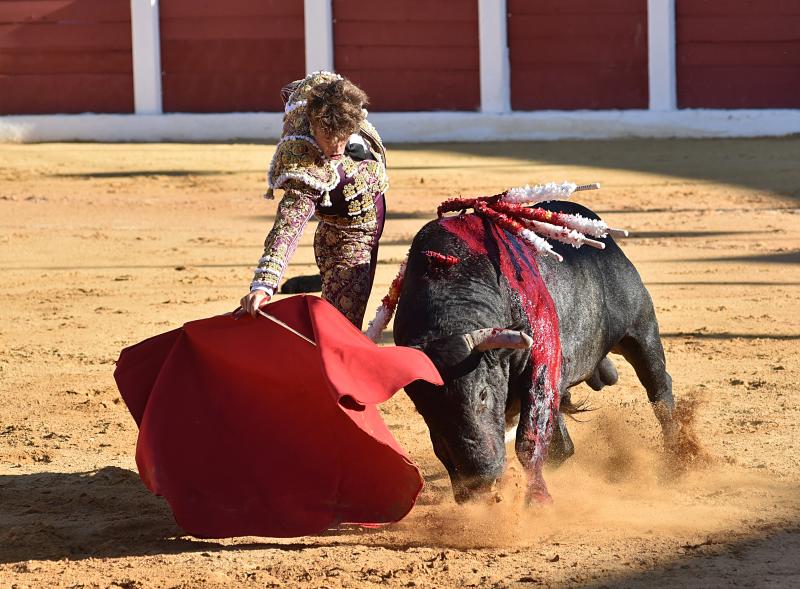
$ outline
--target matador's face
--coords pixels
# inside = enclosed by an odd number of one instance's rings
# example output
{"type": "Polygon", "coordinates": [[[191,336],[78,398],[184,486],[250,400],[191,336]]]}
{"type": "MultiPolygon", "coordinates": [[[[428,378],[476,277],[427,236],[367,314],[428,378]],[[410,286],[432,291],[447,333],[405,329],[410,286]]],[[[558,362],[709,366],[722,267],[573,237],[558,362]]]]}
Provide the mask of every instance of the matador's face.
{"type": "Polygon", "coordinates": [[[317,143],[327,158],[333,159],[337,159],[343,156],[348,142],[348,137],[337,137],[329,135],[319,130],[312,126],[311,131],[314,138],[317,143]]]}

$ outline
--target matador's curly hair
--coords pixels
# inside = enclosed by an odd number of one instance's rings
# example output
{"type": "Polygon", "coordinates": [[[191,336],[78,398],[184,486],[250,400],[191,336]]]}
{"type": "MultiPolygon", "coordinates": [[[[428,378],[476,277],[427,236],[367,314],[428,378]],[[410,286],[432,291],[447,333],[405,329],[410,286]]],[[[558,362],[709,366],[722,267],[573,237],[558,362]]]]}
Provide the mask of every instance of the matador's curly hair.
{"type": "Polygon", "coordinates": [[[347,79],[339,79],[333,81],[321,83],[310,89],[307,96],[306,113],[312,127],[322,132],[326,135],[340,139],[357,132],[366,114],[362,109],[368,105],[368,98],[365,92],[347,79]]]}

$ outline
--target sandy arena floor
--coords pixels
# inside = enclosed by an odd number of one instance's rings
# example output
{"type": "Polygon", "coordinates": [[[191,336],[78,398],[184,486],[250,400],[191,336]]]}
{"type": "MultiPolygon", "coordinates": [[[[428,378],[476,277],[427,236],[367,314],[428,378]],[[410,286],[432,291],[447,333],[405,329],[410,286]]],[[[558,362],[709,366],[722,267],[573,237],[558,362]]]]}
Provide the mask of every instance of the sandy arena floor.
{"type": "MultiPolygon", "coordinates": [[[[560,586],[617,587],[795,587],[800,585],[800,242],[800,138],[766,140],[569,142],[398,146],[390,149],[389,217],[369,316],[386,290],[413,235],[446,196],[492,194],[513,185],[550,181],[601,182],[603,190],[579,196],[613,225],[632,230],[622,246],[639,269],[655,301],[676,394],[690,409],[699,440],[712,460],[677,478],[665,476],[656,422],[633,371],[619,358],[620,384],[596,394],[583,385],[572,395],[599,409],[569,426],[578,451],[565,467],[546,473],[555,502],[552,507],[524,510],[509,486],[507,500],[490,507],[456,507],[444,469],[434,457],[423,422],[402,392],[381,408],[393,432],[422,468],[428,485],[415,510],[401,523],[379,531],[339,530],[324,535],[284,540],[257,538],[205,541],[182,535],[163,500],[150,495],[140,482],[134,466],[135,424],[120,400],[111,375],[121,348],[190,320],[233,310],[246,289],[276,206],[261,199],[269,145],[120,145],[74,144],[0,145],[0,587],[505,587],[560,586]]],[[[287,276],[313,272],[310,227],[287,276]]]]}

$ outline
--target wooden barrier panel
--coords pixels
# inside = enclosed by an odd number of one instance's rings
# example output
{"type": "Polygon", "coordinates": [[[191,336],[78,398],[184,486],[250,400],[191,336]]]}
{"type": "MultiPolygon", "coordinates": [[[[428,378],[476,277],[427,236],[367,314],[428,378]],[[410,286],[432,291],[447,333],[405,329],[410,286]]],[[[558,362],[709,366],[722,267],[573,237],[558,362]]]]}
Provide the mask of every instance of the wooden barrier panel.
{"type": "Polygon", "coordinates": [[[676,0],[676,50],[678,107],[685,108],[800,108],[800,0],[676,0]]]}
{"type": "Polygon", "coordinates": [[[476,110],[480,108],[478,21],[477,0],[385,0],[378,2],[364,2],[360,0],[333,0],[335,70],[361,87],[370,97],[370,111],[476,110]]]}
{"type": "Polygon", "coordinates": [[[89,112],[104,113],[133,113],[133,89],[131,43],[130,0],[1,0],[0,5],[0,115],[75,113],[89,112]]]}
{"type": "Polygon", "coordinates": [[[160,0],[160,22],[163,106],[164,112],[220,112],[283,111],[280,89],[289,82],[303,77],[305,73],[303,2],[299,0],[160,0]]]}
{"type": "Polygon", "coordinates": [[[513,110],[635,109],[648,108],[647,0],[508,0],[508,37],[511,75],[511,105],[513,110]]]}

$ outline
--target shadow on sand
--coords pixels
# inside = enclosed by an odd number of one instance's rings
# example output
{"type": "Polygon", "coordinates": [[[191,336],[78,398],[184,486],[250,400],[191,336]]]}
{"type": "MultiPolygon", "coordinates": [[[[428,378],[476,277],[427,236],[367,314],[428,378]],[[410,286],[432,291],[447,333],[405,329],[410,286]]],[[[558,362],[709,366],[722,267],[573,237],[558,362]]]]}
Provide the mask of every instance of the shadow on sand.
{"type": "Polygon", "coordinates": [[[712,538],[697,544],[688,544],[682,547],[683,554],[668,563],[644,572],[637,572],[583,585],[591,589],[613,588],[650,589],[654,587],[690,587],[695,588],[740,586],[753,587],[800,587],[800,560],[797,556],[800,552],[800,528],[766,532],[759,537],[751,537],[723,544],[716,543],[712,538]]]}
{"type": "MultiPolygon", "coordinates": [[[[545,182],[558,179],[543,176],[536,168],[546,164],[619,170],[627,170],[667,177],[664,182],[671,182],[682,178],[736,186],[780,196],[789,202],[797,203],[800,199],[800,167],[796,166],[800,158],[800,140],[796,137],[780,138],[727,139],[723,141],[710,139],[670,140],[631,139],[607,141],[561,141],[418,144],[392,145],[389,152],[424,150],[454,153],[471,157],[462,167],[472,169],[478,157],[483,165],[488,165],[492,158],[502,158],[515,167],[527,162],[531,168],[528,174],[523,170],[513,172],[516,179],[510,185],[518,185],[521,173],[530,176],[525,182],[545,182]]],[[[691,204],[691,195],[676,195],[675,200],[691,204]]],[[[427,166],[421,166],[417,169],[424,174],[427,166]]],[[[602,182],[602,171],[595,180],[602,182]]]]}
{"type": "Polygon", "coordinates": [[[274,549],[289,551],[345,543],[348,536],[370,534],[359,527],[344,526],[319,535],[311,542],[241,542],[229,544],[189,537],[176,525],[166,500],[150,493],[144,486],[136,473],[119,467],[109,466],[93,472],[63,473],[50,472],[19,475],[0,475],[0,564],[16,563],[29,560],[49,560],[122,557],[193,552],[212,552],[233,550],[274,549]]]}
{"type": "Polygon", "coordinates": [[[769,340],[796,341],[800,341],[800,334],[751,333],[715,332],[696,331],[694,332],[660,332],[661,339],[686,339],[709,340],[731,340],[735,339],[754,340],[762,339],[769,340]]]}
{"type": "MultiPolygon", "coordinates": [[[[137,473],[119,467],[109,466],[93,472],[61,473],[50,472],[16,475],[0,475],[0,565],[33,560],[73,560],[186,553],[274,549],[288,551],[356,543],[375,544],[367,538],[380,533],[382,528],[370,529],[346,525],[309,537],[309,541],[259,541],[228,543],[212,539],[206,540],[187,536],[175,523],[167,502],[146,490],[137,473]]],[[[402,549],[398,544],[388,543],[387,548],[402,549]]]]}
{"type": "Polygon", "coordinates": [[[48,176],[54,178],[100,179],[113,179],[117,178],[124,179],[168,177],[216,176],[228,176],[243,173],[253,173],[256,171],[235,171],[213,170],[156,170],[138,170],[99,172],[77,173],[67,173],[49,174],[48,176]]]}
{"type": "Polygon", "coordinates": [[[168,506],[164,500],[151,494],[144,486],[135,472],[112,466],[93,472],[65,473],[43,473],[0,476],[0,548],[0,564],[29,560],[53,560],[171,553],[193,550],[208,550],[208,544],[180,538],[183,533],[175,524],[168,506]]]}
{"type": "Polygon", "coordinates": [[[800,264],[800,250],[798,251],[775,253],[753,254],[740,256],[722,257],[715,257],[687,259],[671,259],[670,262],[699,262],[734,263],[757,264],[800,264]]]}

